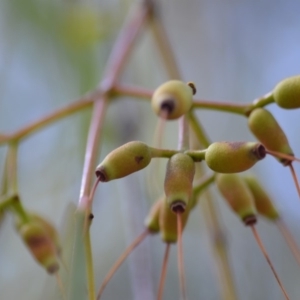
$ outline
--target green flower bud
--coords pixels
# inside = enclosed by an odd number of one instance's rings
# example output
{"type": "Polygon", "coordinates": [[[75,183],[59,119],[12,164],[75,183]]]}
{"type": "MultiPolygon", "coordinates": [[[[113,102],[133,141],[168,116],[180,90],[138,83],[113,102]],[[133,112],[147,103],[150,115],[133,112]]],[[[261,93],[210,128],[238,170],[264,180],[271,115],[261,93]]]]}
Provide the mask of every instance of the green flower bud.
{"type": "Polygon", "coordinates": [[[256,178],[257,177],[251,176],[247,176],[243,178],[251,191],[255,201],[256,208],[259,214],[263,216],[272,221],[276,221],[279,217],[279,213],[268,194],[265,191],[261,185],[256,178]]]}
{"type": "Polygon", "coordinates": [[[177,80],[172,80],[163,84],[156,89],[152,97],[152,102],[151,100],[152,108],[158,116],[166,117],[164,118],[169,119],[176,119],[182,116],[189,111],[192,105],[193,98],[193,92],[195,89],[194,85],[189,85],[181,81],[177,80]]]}
{"type": "MultiPolygon", "coordinates": [[[[167,243],[176,243],[178,234],[177,229],[177,216],[171,209],[165,197],[163,200],[162,198],[162,203],[160,209],[159,222],[159,226],[162,240],[167,243]]],[[[183,230],[188,220],[190,209],[190,204],[188,204],[184,212],[181,213],[182,223],[182,228],[183,230]]]]}
{"type": "Polygon", "coordinates": [[[254,198],[250,190],[245,182],[241,177],[236,174],[217,174],[216,179],[216,183],[219,190],[229,205],[232,209],[241,219],[246,225],[253,225],[256,221],[256,211],[254,198]]]}
{"type": "Polygon", "coordinates": [[[48,221],[44,218],[36,214],[31,214],[30,216],[32,220],[40,224],[45,230],[53,243],[54,243],[57,255],[60,255],[62,250],[61,245],[61,244],[58,232],[54,226],[48,221]]]}
{"type": "Polygon", "coordinates": [[[274,89],[272,96],[274,100],[277,104],[279,106],[286,109],[290,109],[299,108],[300,106],[300,77],[298,74],[297,76],[293,76],[285,79],[278,83],[274,89]]]}
{"type": "MultiPolygon", "coordinates": [[[[262,142],[266,148],[272,151],[280,152],[289,155],[293,156],[293,152],[290,146],[285,134],[271,113],[267,110],[263,108],[257,108],[252,111],[248,119],[248,124],[250,129],[260,142],[262,142]]],[[[279,161],[286,165],[291,161],[286,159],[278,158],[279,161]]]]}
{"type": "Polygon", "coordinates": [[[159,224],[159,219],[160,211],[162,204],[163,198],[161,198],[155,202],[152,206],[150,211],[147,217],[146,218],[144,223],[146,227],[150,232],[155,233],[159,232],[160,229],[159,224]]]}
{"type": "Polygon", "coordinates": [[[150,163],[151,159],[151,149],[145,144],[141,142],[137,141],[133,141],[126,144],[116,149],[109,153],[96,169],[96,175],[100,181],[105,182],[115,179],[121,178],[131,174],[140,170],[146,167],[150,163]]]}
{"type": "Polygon", "coordinates": [[[167,202],[169,206],[174,212],[178,209],[184,211],[185,207],[189,201],[192,196],[193,186],[193,181],[195,170],[195,164],[192,158],[186,154],[182,153],[179,153],[172,156],[168,161],[166,175],[164,185],[165,194],[167,199],[167,202]]]}
{"type": "Polygon", "coordinates": [[[57,255],[57,250],[46,229],[42,226],[40,222],[32,220],[30,222],[23,224],[17,228],[18,231],[29,250],[36,260],[51,274],[57,272],[59,268],[59,263],[57,255]]]}
{"type": "Polygon", "coordinates": [[[207,149],[205,155],[205,160],[209,168],[216,172],[221,173],[233,173],[242,172],[250,168],[257,162],[265,157],[266,153],[265,148],[262,144],[253,142],[215,142],[210,145],[207,149]]]}

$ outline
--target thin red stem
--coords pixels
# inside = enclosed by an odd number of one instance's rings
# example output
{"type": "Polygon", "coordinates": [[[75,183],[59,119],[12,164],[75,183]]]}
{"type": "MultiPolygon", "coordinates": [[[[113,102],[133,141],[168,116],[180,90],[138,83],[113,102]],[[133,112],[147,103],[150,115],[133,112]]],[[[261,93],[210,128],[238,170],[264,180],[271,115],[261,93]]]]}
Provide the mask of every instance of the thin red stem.
{"type": "Polygon", "coordinates": [[[285,154],[280,152],[274,151],[272,151],[268,149],[266,149],[266,153],[267,153],[273,156],[280,158],[287,159],[289,161],[295,161],[300,162],[300,159],[295,157],[291,155],[285,154]]]}
{"type": "Polygon", "coordinates": [[[179,212],[177,212],[177,228],[178,242],[177,240],[178,248],[178,257],[177,255],[178,261],[178,265],[179,277],[181,294],[182,300],[187,300],[186,284],[185,279],[184,267],[183,258],[183,254],[182,231],[182,214],[179,212]]]}
{"type": "Polygon", "coordinates": [[[258,245],[266,259],[281,289],[284,295],[286,300],[289,300],[289,297],[282,283],[281,282],[279,277],[271,261],[263,244],[255,227],[252,224],[251,228],[254,236],[258,245]]]}
{"type": "Polygon", "coordinates": [[[296,242],[291,233],[286,225],[283,221],[283,220],[280,219],[276,221],[276,223],[283,236],[287,243],[291,251],[299,266],[300,266],[300,251],[299,247],[296,242]]]}
{"type": "Polygon", "coordinates": [[[87,142],[82,180],[81,185],[79,204],[78,206],[87,209],[89,196],[90,185],[98,152],[98,148],[100,137],[100,133],[103,125],[105,112],[108,100],[107,93],[113,90],[113,87],[122,71],[125,63],[134,46],[134,44],[146,22],[151,12],[151,7],[145,4],[142,4],[134,16],[121,32],[114,46],[107,65],[104,80],[99,84],[99,88],[102,92],[100,99],[95,103],[87,142]]]}
{"type": "Polygon", "coordinates": [[[163,292],[165,283],[167,268],[168,261],[170,250],[170,244],[168,243],[167,242],[166,247],[163,262],[161,275],[159,283],[159,286],[157,300],[162,300],[163,298],[163,292]]]}
{"type": "Polygon", "coordinates": [[[292,165],[293,164],[289,164],[289,165],[293,179],[299,196],[300,198],[300,188],[296,174],[294,169],[292,165]]]}
{"type": "Polygon", "coordinates": [[[120,267],[125,260],[129,255],[145,238],[149,233],[148,229],[147,231],[146,229],[142,234],[137,237],[133,242],[123,253],[118,259],[109,271],[105,278],[104,279],[102,284],[97,295],[97,298],[95,299],[99,300],[106,286],[111,279],[115,273],[120,267]]]}

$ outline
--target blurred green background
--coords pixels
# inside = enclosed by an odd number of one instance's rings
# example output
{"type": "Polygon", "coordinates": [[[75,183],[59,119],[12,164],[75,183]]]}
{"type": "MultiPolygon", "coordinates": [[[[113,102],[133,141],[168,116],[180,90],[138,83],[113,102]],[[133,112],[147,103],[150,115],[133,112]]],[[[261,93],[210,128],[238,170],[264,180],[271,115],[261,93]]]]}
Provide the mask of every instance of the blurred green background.
{"type": "MultiPolygon", "coordinates": [[[[114,42],[133,2],[129,0],[98,1],[0,0],[0,133],[10,133],[48,113],[73,101],[98,84],[114,42]]],[[[159,5],[161,19],[166,28],[185,81],[194,81],[197,87],[197,98],[246,103],[270,91],[278,81],[288,76],[299,74],[300,60],[300,21],[299,16],[300,2],[294,1],[268,0],[258,1],[160,0],[159,5]]],[[[62,226],[68,202],[77,203],[87,134],[91,113],[89,108],[33,134],[21,144],[19,155],[19,182],[20,194],[25,207],[46,216],[58,227],[62,226]]],[[[143,229],[143,221],[151,205],[160,192],[146,188],[147,169],[127,178],[101,185],[97,191],[94,206],[95,217],[91,231],[95,261],[97,288],[109,268],[125,248],[143,229]]],[[[223,203],[217,191],[211,191],[219,203],[238,295],[240,300],[282,300],[282,294],[251,234],[223,203]]],[[[48,276],[44,270],[36,264],[16,233],[11,216],[6,216],[0,231],[0,298],[5,300],[24,299],[57,299],[53,290],[55,279],[48,276]]],[[[107,287],[102,299],[155,299],[164,247],[158,236],[153,236],[143,243],[119,271],[107,287]],[[134,292],[136,284],[143,288],[134,292]],[[135,265],[141,266],[137,272],[135,265]]],[[[212,249],[200,209],[196,209],[191,215],[183,237],[186,275],[189,299],[213,300],[221,299],[212,249]]],[[[111,150],[130,140],[139,140],[151,144],[157,120],[147,102],[123,97],[111,104],[107,111],[100,160],[111,150]]],[[[267,158],[252,169],[273,197],[296,240],[300,243],[300,203],[288,169],[283,168],[274,158],[267,158]]],[[[132,55],[122,76],[123,82],[153,89],[168,78],[151,35],[146,31],[132,55]]],[[[291,299],[298,299],[300,291],[299,279],[300,270],[275,226],[261,219],[258,225],[259,232],[291,299]]],[[[234,141],[255,140],[248,130],[245,118],[228,114],[202,110],[198,114],[212,141],[234,141]]],[[[271,105],[270,109],[287,134],[296,156],[300,156],[299,121],[299,110],[285,111],[271,105]]],[[[173,247],[169,264],[164,299],[179,299],[176,251],[173,247]]],[[[177,122],[167,123],[163,147],[177,148],[177,122]]],[[[0,147],[0,166],[3,167],[7,147],[0,147]]],[[[163,186],[164,161],[156,172],[163,186]]],[[[294,164],[299,174],[300,168],[294,164]]]]}

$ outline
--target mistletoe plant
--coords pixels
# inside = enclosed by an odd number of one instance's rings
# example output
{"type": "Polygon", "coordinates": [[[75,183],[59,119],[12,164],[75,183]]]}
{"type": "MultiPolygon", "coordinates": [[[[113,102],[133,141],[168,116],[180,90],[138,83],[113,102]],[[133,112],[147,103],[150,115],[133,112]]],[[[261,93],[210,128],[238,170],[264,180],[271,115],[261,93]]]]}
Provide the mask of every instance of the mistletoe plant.
{"type": "MultiPolygon", "coordinates": [[[[295,185],[300,197],[300,189],[293,165],[293,161],[300,161],[294,155],[286,135],[273,115],[265,108],[270,104],[275,103],[280,107],[286,109],[295,109],[300,107],[300,75],[284,79],[276,85],[273,91],[248,104],[240,105],[232,103],[207,101],[194,99],[196,92],[195,83],[182,81],[167,38],[161,25],[153,1],[143,1],[130,21],[125,26],[116,42],[107,65],[106,73],[97,88],[73,103],[11,134],[0,134],[0,144],[8,146],[1,193],[0,214],[10,213],[14,216],[16,231],[35,259],[49,274],[54,274],[61,289],[63,299],[77,299],[80,293],[87,291],[88,300],[105,299],[104,289],[120,266],[128,256],[147,236],[159,233],[166,246],[156,299],[162,300],[169,253],[171,244],[178,244],[178,265],[180,292],[181,299],[186,300],[188,292],[186,285],[183,254],[182,233],[188,221],[189,215],[202,199],[203,192],[214,183],[228,205],[246,226],[250,227],[256,240],[272,271],[285,298],[290,299],[264,247],[255,227],[259,214],[268,219],[279,227],[299,265],[300,257],[298,247],[288,230],[273,202],[256,177],[238,173],[246,171],[269,155],[273,156],[284,166],[290,168],[295,185]],[[62,256],[64,250],[60,241],[58,231],[43,217],[26,209],[23,204],[17,182],[17,152],[19,144],[29,135],[49,124],[92,105],[93,111],[88,137],[78,205],[74,214],[76,231],[73,254],[70,265],[61,268],[64,263],[62,256]],[[164,189],[154,203],[145,219],[145,229],[125,251],[108,273],[98,289],[95,284],[93,259],[90,233],[93,217],[93,201],[103,201],[95,198],[96,188],[106,182],[122,178],[145,168],[159,158],[167,158],[167,163],[164,182],[164,189]],[[96,161],[106,109],[111,99],[121,95],[150,100],[149,106],[159,119],[160,137],[155,148],[143,141],[130,141],[109,153],[97,167],[96,161]],[[166,82],[153,91],[121,84],[119,78],[128,57],[138,36],[144,27],[150,23],[168,72],[172,80],[166,82]],[[241,141],[233,142],[223,141],[211,142],[205,134],[195,113],[199,109],[212,109],[241,115],[247,117],[249,129],[259,141],[241,141]],[[179,126],[178,149],[165,149],[160,146],[165,122],[170,120],[178,120],[179,126]],[[84,247],[86,274],[86,282],[77,282],[77,272],[85,272],[79,268],[77,258],[80,247],[84,247]],[[211,172],[201,171],[199,176],[197,170],[200,165],[206,165],[211,172]],[[61,269],[66,269],[67,284],[61,278],[61,269]],[[190,147],[196,138],[200,146],[196,149],[190,147]],[[190,135],[190,131],[194,132],[195,139],[190,135]]],[[[225,242],[220,238],[215,244],[215,253],[218,258],[222,284],[222,299],[228,300],[238,299],[233,281],[225,242]]],[[[208,203],[211,219],[218,236],[222,237],[222,228],[216,216],[216,209],[210,201],[208,203]]]]}

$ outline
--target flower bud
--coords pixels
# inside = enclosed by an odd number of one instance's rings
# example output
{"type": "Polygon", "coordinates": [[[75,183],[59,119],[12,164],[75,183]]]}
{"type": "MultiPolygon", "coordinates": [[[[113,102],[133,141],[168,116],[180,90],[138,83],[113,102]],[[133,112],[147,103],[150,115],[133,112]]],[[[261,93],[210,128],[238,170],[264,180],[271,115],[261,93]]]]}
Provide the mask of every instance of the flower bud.
{"type": "MultiPolygon", "coordinates": [[[[274,151],[279,152],[293,156],[293,152],[290,146],[285,134],[276,120],[271,113],[267,110],[263,108],[257,108],[252,111],[248,119],[248,123],[249,127],[252,132],[263,145],[268,149],[274,151]]],[[[289,161],[285,159],[279,158],[278,160],[284,164],[287,164],[289,161]]]]}
{"type": "Polygon", "coordinates": [[[153,204],[149,213],[147,217],[146,218],[144,223],[146,227],[150,232],[155,233],[159,232],[160,229],[159,224],[159,219],[160,211],[162,204],[163,199],[161,198],[160,198],[153,204]]]}
{"type": "Polygon", "coordinates": [[[57,272],[59,268],[59,263],[57,255],[57,251],[55,246],[49,235],[46,230],[41,224],[41,223],[37,221],[31,220],[30,222],[22,224],[17,229],[27,247],[36,260],[51,274],[57,272]]]}
{"type": "Polygon", "coordinates": [[[123,145],[109,153],[99,165],[96,169],[96,175],[100,181],[105,182],[115,179],[121,178],[131,174],[140,170],[146,167],[150,163],[151,159],[151,151],[149,147],[144,143],[138,141],[134,141],[123,145]]]}
{"type": "Polygon", "coordinates": [[[179,118],[189,111],[192,105],[193,98],[193,88],[187,84],[181,81],[177,80],[172,80],[163,84],[156,89],[152,97],[152,108],[157,115],[163,117],[170,120],[179,118]]]}
{"type": "Polygon", "coordinates": [[[250,190],[245,182],[239,175],[235,174],[217,174],[216,179],[216,183],[219,190],[227,202],[232,209],[241,219],[246,225],[253,225],[256,221],[256,211],[254,198],[250,190]]]}
{"type": "Polygon", "coordinates": [[[170,158],[168,162],[164,186],[165,193],[168,205],[174,212],[178,209],[183,211],[188,203],[192,195],[193,186],[193,181],[195,170],[195,164],[192,158],[186,154],[182,153],[177,153],[170,158]]]}
{"type": "MultiPolygon", "coordinates": [[[[165,197],[163,200],[162,198],[162,203],[160,208],[159,223],[160,231],[162,240],[167,243],[176,243],[178,234],[177,230],[177,216],[171,209],[165,197]]],[[[187,222],[190,210],[190,204],[188,204],[185,210],[181,213],[182,223],[182,228],[183,230],[187,222]]]]}
{"type": "Polygon", "coordinates": [[[61,245],[61,244],[58,232],[54,226],[44,218],[36,214],[31,214],[30,216],[33,221],[35,221],[41,225],[45,230],[53,243],[54,243],[57,255],[61,256],[60,255],[62,250],[61,245]]]}
{"type": "Polygon", "coordinates": [[[257,211],[261,215],[272,221],[276,221],[279,217],[279,213],[277,210],[268,194],[265,191],[257,179],[253,176],[247,176],[243,178],[250,190],[254,198],[257,211]]]}
{"type": "Polygon", "coordinates": [[[274,100],[277,104],[279,106],[286,109],[290,109],[299,108],[300,106],[300,75],[296,75],[298,76],[293,76],[285,79],[280,82],[276,85],[272,94],[272,96],[274,100]]]}
{"type": "Polygon", "coordinates": [[[215,142],[210,145],[207,149],[205,155],[205,160],[209,168],[216,172],[221,173],[233,173],[242,172],[250,168],[257,162],[265,157],[266,153],[265,148],[262,144],[253,142],[215,142]]]}

